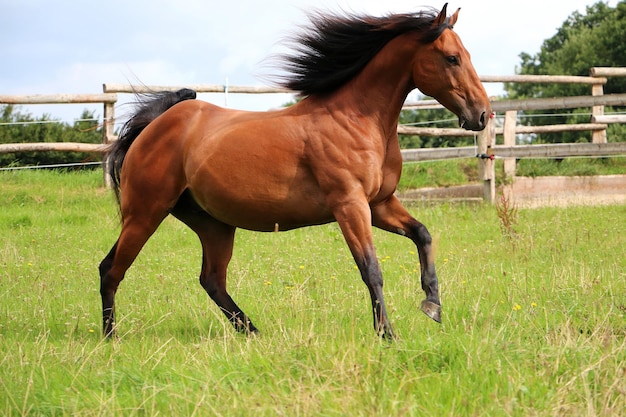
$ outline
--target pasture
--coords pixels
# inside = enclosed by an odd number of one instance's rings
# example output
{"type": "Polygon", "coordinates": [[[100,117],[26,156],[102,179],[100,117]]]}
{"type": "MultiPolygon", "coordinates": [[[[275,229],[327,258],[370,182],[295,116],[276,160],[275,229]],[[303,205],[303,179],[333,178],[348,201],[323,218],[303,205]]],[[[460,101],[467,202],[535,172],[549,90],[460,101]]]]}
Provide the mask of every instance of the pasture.
{"type": "Polygon", "coordinates": [[[0,172],[0,415],[90,415],[343,416],[439,416],[616,415],[626,408],[626,206],[519,209],[510,233],[502,233],[496,208],[485,205],[425,205],[410,207],[411,214],[428,226],[434,238],[443,309],[441,326],[418,310],[422,297],[415,246],[407,239],[375,230],[375,242],[385,279],[385,298],[399,340],[389,343],[376,337],[372,328],[369,296],[336,224],[279,233],[237,232],[234,256],[230,266],[229,290],[262,332],[258,337],[238,335],[199,285],[200,249],[196,235],[169,217],[146,246],[120,286],[117,299],[119,340],[102,341],[98,265],[117,237],[120,227],[112,194],[102,187],[102,171],[69,173],[39,172],[0,172]]]}

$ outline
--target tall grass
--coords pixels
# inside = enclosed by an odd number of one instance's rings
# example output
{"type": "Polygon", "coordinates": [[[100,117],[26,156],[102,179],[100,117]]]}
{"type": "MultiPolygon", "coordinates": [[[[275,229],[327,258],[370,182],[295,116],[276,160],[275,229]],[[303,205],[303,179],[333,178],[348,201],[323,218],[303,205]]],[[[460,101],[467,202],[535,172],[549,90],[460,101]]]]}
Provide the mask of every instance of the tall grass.
{"type": "Polygon", "coordinates": [[[377,249],[385,277],[385,292],[391,317],[400,339],[392,344],[378,339],[371,325],[369,298],[336,224],[275,234],[238,231],[229,282],[232,295],[263,332],[256,338],[236,334],[199,285],[200,247],[194,234],[173,219],[166,220],[130,270],[118,293],[120,339],[112,342],[101,339],[97,266],[117,237],[119,225],[112,196],[101,187],[101,173],[0,173],[0,341],[0,415],[214,415],[221,416],[446,415],[616,415],[626,409],[626,247],[624,232],[625,206],[519,209],[515,236],[503,237],[494,206],[443,205],[410,208],[414,215],[428,225],[435,239],[444,315],[440,326],[418,311],[422,298],[415,249],[408,240],[376,230],[377,249]]]}

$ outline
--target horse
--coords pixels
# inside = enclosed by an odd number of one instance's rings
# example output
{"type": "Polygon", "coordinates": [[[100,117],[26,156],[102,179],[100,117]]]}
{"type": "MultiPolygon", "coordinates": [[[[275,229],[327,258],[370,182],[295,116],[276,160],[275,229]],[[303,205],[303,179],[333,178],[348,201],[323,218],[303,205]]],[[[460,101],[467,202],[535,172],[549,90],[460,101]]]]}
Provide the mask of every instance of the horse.
{"type": "Polygon", "coordinates": [[[275,83],[299,94],[300,99],[294,105],[277,110],[256,112],[226,109],[198,100],[193,90],[155,92],[139,98],[136,111],[125,124],[106,156],[121,217],[121,230],[117,241],[99,265],[104,336],[116,336],[115,297],[119,284],[139,252],[164,219],[171,214],[196,233],[202,246],[200,284],[238,332],[253,334],[259,330],[233,300],[226,287],[228,265],[232,256],[236,228],[267,232],[337,222],[370,295],[374,329],[380,337],[395,339],[383,296],[383,280],[373,241],[372,226],[408,238],[417,246],[422,288],[426,296],[420,307],[431,319],[441,323],[441,306],[431,238],[426,226],[411,216],[394,194],[401,174],[402,160],[396,128],[405,97],[415,88],[437,100],[458,117],[460,127],[475,131],[484,129],[491,111],[489,100],[461,40],[453,30],[460,9],[448,17],[446,3],[441,10],[425,9],[414,13],[390,14],[380,17],[350,13],[309,13],[310,23],[292,39],[292,50],[281,56],[282,72],[275,83]]]}

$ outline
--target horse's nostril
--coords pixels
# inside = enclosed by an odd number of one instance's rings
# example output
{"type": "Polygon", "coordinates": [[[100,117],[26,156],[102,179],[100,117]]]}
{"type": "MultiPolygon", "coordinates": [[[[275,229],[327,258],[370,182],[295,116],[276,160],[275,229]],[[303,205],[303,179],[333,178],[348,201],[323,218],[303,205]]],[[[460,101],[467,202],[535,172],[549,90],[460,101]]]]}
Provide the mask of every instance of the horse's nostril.
{"type": "Polygon", "coordinates": [[[486,124],[486,112],[483,112],[480,117],[480,122],[481,126],[485,126],[486,124]]]}

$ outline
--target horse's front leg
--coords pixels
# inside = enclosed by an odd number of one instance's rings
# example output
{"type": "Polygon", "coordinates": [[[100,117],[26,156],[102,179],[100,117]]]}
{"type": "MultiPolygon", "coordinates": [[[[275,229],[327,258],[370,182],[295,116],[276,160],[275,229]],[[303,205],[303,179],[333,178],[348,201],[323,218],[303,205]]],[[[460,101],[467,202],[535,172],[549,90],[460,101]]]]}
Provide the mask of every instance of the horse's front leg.
{"type": "Polygon", "coordinates": [[[371,221],[371,214],[369,206],[365,201],[343,205],[335,211],[335,216],[353,256],[362,278],[370,293],[373,313],[374,327],[378,335],[392,340],[395,336],[390,322],[387,313],[382,290],[383,284],[382,274],[373,243],[371,221]]]}
{"type": "Polygon", "coordinates": [[[395,196],[392,196],[388,199],[372,207],[372,221],[374,226],[387,231],[405,236],[412,240],[415,244],[417,248],[419,256],[421,273],[421,282],[422,288],[425,292],[426,298],[421,305],[422,311],[435,321],[441,322],[441,305],[439,297],[438,280],[435,269],[434,257],[432,247],[432,238],[426,227],[410,215],[395,196]]]}

